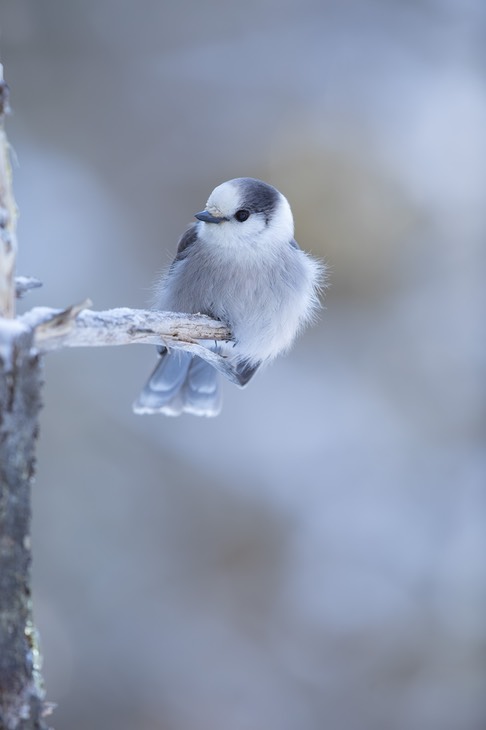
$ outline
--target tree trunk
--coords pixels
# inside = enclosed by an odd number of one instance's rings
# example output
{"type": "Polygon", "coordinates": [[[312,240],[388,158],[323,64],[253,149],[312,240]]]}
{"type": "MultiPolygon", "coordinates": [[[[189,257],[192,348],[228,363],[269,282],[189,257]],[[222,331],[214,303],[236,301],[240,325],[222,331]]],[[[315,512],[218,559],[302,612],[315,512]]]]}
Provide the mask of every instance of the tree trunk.
{"type": "Polygon", "coordinates": [[[31,566],[31,507],[30,494],[35,468],[35,446],[38,430],[38,416],[41,405],[40,395],[42,382],[40,356],[31,349],[32,331],[18,322],[1,318],[0,323],[0,589],[0,730],[29,730],[47,728],[42,720],[44,694],[40,677],[39,658],[32,615],[30,580],[31,566]]]}

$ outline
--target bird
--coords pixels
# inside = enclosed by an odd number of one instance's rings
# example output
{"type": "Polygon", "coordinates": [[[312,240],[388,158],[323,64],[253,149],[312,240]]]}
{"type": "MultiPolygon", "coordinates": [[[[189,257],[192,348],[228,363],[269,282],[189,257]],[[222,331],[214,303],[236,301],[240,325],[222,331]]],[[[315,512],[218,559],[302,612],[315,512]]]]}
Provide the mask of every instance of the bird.
{"type": "MultiPolygon", "coordinates": [[[[228,324],[233,337],[231,342],[204,342],[230,364],[239,386],[245,387],[260,368],[291,347],[297,335],[317,317],[326,265],[301,249],[295,240],[293,215],[287,198],[273,186],[256,178],[242,177],[223,182],[213,190],[203,211],[195,214],[196,221],[189,226],[179,240],[175,259],[156,284],[156,308],[161,311],[205,314],[228,324]]],[[[205,360],[189,352],[159,345],[157,365],[133,406],[137,414],[159,413],[174,417],[184,413],[210,417],[219,415],[222,405],[222,392],[219,373],[205,360]]]]}

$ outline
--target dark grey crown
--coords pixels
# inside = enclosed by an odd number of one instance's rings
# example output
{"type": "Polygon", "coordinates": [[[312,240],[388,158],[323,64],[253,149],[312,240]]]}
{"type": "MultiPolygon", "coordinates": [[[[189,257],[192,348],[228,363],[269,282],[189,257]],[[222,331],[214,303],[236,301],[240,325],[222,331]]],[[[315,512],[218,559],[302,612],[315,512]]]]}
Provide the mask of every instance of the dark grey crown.
{"type": "Polygon", "coordinates": [[[264,213],[267,224],[277,207],[280,196],[279,192],[272,186],[260,180],[246,177],[244,178],[236,178],[234,181],[238,186],[241,192],[241,208],[246,208],[252,213],[264,213]]]}

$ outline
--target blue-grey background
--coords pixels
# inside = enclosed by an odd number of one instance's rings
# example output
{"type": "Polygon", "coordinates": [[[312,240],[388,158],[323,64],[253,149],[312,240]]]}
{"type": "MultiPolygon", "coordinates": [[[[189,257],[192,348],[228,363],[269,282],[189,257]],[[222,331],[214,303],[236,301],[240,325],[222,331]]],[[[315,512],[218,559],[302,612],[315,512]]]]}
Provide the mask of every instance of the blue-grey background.
{"type": "Polygon", "coordinates": [[[67,351],[48,356],[34,508],[35,609],[44,653],[48,698],[60,704],[52,721],[57,729],[180,730],[480,730],[486,727],[486,588],[485,339],[486,11],[482,0],[247,0],[243,2],[136,0],[0,0],[0,47],[14,111],[7,125],[16,156],[15,187],[19,207],[19,273],[38,276],[45,284],[22,307],[38,304],[61,307],[91,296],[96,308],[147,305],[156,273],[171,261],[179,235],[216,184],[234,176],[258,176],[280,187],[293,205],[299,244],[329,262],[331,284],[319,324],[305,334],[291,353],[260,374],[244,392],[226,385],[224,413],[216,420],[133,416],[130,406],[154,362],[154,349],[148,346],[67,351]]]}

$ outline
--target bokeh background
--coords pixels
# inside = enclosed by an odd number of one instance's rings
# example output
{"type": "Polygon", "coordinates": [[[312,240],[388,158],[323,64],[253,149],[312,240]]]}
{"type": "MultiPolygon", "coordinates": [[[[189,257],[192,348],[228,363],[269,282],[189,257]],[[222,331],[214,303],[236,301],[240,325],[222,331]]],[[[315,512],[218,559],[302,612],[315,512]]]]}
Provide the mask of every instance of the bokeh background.
{"type": "Polygon", "coordinates": [[[299,244],[328,262],[331,274],[320,323],[244,391],[225,385],[225,407],[219,419],[135,417],[130,406],[154,362],[154,349],[148,346],[67,351],[48,356],[34,508],[35,609],[44,653],[48,699],[59,704],[51,723],[58,729],[181,730],[481,730],[486,727],[486,544],[485,373],[486,5],[480,0],[248,0],[244,2],[136,0],[1,0],[0,44],[13,110],[7,129],[16,155],[15,188],[21,215],[19,273],[38,276],[45,286],[21,305],[65,306],[91,296],[96,308],[148,305],[155,276],[173,258],[177,238],[216,184],[236,176],[259,176],[280,188],[292,202],[299,244]]]}

